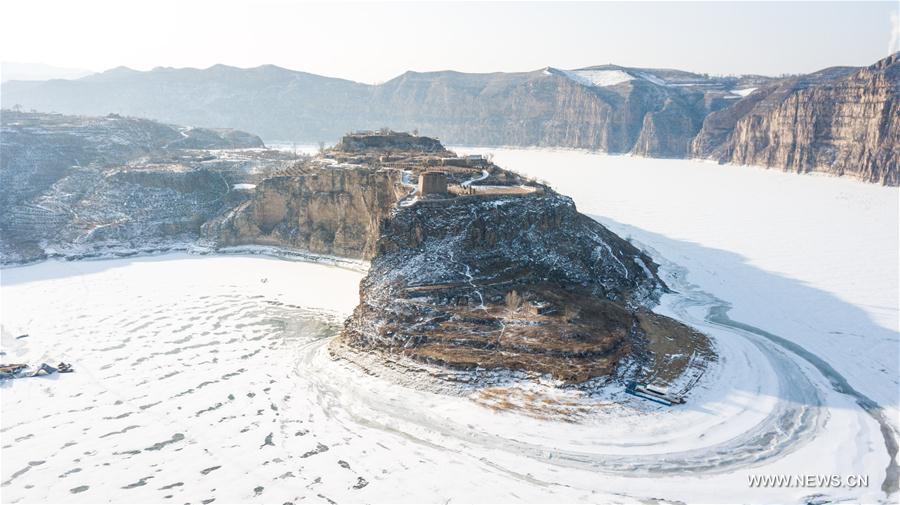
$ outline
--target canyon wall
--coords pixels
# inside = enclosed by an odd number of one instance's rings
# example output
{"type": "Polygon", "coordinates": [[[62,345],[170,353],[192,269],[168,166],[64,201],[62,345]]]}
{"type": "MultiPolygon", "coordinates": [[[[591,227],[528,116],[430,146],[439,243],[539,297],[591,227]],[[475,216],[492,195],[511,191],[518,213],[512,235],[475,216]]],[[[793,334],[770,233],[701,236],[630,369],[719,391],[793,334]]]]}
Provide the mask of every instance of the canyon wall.
{"type": "Polygon", "coordinates": [[[400,175],[398,171],[326,167],[300,175],[285,175],[268,178],[256,187],[250,199],[204,225],[203,236],[220,247],[253,244],[286,247],[321,254],[369,260],[376,253],[376,244],[384,222],[390,215],[401,194],[398,184],[400,175]]]}
{"type": "Polygon", "coordinates": [[[7,82],[2,87],[3,105],[94,115],[114,112],[186,124],[227,126],[257,132],[270,139],[330,143],[349,130],[391,127],[400,130],[416,130],[450,144],[490,146],[537,146],[579,148],[666,158],[701,157],[727,162],[768,166],[799,172],[819,171],[893,185],[898,184],[897,113],[898,80],[895,54],[867,68],[832,67],[809,75],[775,78],[760,76],[718,77],[675,70],[637,68],[605,65],[573,70],[547,68],[529,72],[473,74],[448,71],[423,73],[409,72],[376,86],[266,66],[242,69],[218,65],[203,70],[162,68],[144,72],[120,68],[73,81],[7,82]]]}
{"type": "MultiPolygon", "coordinates": [[[[720,160],[733,163],[777,167],[796,172],[822,172],[837,175],[848,175],[862,180],[895,186],[900,184],[900,102],[897,97],[900,86],[900,54],[896,54],[869,67],[858,70],[838,68],[790,80],[756,94],[749,102],[743,115],[738,114],[731,131],[719,147],[715,148],[720,160]]],[[[702,156],[709,153],[709,144],[715,144],[714,136],[721,133],[721,124],[716,116],[711,115],[694,144],[694,155],[702,156]]]]}

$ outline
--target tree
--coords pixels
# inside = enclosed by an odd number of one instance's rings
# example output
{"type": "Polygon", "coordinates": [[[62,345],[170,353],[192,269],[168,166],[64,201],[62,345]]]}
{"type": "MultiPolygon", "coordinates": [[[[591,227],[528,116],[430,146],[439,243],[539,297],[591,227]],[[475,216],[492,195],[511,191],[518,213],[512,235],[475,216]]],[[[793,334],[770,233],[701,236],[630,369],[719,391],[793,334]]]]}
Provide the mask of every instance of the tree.
{"type": "Polygon", "coordinates": [[[412,133],[413,133],[414,136],[419,136],[419,131],[417,127],[416,129],[414,129],[412,133]]]}
{"type": "Polygon", "coordinates": [[[319,141],[318,144],[318,150],[319,154],[323,154],[325,150],[325,142],[323,141],[319,141]]]}
{"type": "Polygon", "coordinates": [[[522,303],[522,297],[517,293],[518,292],[514,290],[507,293],[505,297],[505,302],[508,309],[514,312],[518,310],[522,303]]]}

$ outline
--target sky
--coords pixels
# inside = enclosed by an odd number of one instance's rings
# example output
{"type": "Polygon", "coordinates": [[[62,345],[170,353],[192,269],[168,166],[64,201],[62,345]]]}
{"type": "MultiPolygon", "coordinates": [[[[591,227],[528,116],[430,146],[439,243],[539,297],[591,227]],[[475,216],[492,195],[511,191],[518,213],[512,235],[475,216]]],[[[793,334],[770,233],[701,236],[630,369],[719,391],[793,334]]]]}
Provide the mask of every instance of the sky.
{"type": "Polygon", "coordinates": [[[610,63],[628,66],[674,68],[710,74],[765,74],[804,73],[835,65],[866,66],[898,49],[898,2],[600,2],[550,3],[402,2],[322,3],[275,0],[127,0],[4,0],[0,5],[3,27],[0,31],[0,61],[23,62],[100,71],[123,65],[144,71],[160,66],[205,68],[219,63],[241,67],[273,64],[287,68],[370,83],[384,82],[406,71],[458,70],[468,72],[527,71],[546,67],[571,68],[610,63]]]}

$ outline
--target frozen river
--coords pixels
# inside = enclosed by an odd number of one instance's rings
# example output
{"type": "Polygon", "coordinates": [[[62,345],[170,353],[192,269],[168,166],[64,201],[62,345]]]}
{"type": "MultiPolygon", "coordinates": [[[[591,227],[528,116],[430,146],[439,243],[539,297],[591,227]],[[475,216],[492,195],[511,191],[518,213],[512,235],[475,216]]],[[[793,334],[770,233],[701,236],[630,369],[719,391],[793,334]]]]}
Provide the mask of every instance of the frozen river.
{"type": "Polygon", "coordinates": [[[575,199],[579,209],[647,248],[663,265],[662,275],[679,294],[666,296],[659,309],[714,336],[720,359],[683,407],[663,408],[610,391],[602,403],[540,386],[527,391],[541,399],[581,405],[588,413],[575,423],[489,409],[477,398],[446,397],[396,386],[330,359],[324,346],[357,302],[360,271],[264,257],[167,255],[149,258],[41,264],[2,271],[2,346],[4,362],[73,362],[76,374],[5,382],[2,389],[2,502],[208,502],[413,502],[632,501],[641,500],[800,502],[820,497],[856,501],[891,501],[882,490],[890,460],[885,442],[895,435],[898,399],[897,282],[897,190],[824,177],[807,177],[696,162],[648,160],[561,151],[493,150],[497,164],[546,180],[575,199]],[[748,477],[769,474],[868,476],[868,486],[750,487],[748,477]]]}

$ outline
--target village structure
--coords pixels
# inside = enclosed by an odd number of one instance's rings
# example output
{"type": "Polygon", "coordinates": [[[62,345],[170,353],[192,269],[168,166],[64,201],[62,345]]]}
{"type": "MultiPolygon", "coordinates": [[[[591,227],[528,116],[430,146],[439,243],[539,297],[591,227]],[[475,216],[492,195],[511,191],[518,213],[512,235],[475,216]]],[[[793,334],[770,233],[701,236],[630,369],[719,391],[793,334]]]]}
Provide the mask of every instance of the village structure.
{"type": "Polygon", "coordinates": [[[448,191],[447,177],[444,171],[430,170],[421,173],[419,176],[417,190],[419,195],[423,197],[430,195],[446,195],[448,191]]]}
{"type": "Polygon", "coordinates": [[[328,163],[333,167],[346,167],[369,166],[384,169],[395,169],[404,172],[402,183],[410,187],[410,194],[400,205],[411,205],[421,201],[439,201],[462,196],[497,195],[522,195],[543,191],[543,186],[510,172],[502,170],[491,162],[489,158],[480,154],[470,154],[459,156],[443,147],[438,139],[407,132],[399,132],[384,128],[378,130],[361,130],[346,134],[333,148],[324,152],[321,162],[328,163]]]}

